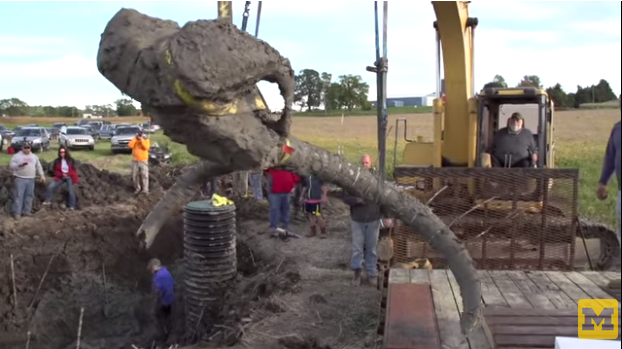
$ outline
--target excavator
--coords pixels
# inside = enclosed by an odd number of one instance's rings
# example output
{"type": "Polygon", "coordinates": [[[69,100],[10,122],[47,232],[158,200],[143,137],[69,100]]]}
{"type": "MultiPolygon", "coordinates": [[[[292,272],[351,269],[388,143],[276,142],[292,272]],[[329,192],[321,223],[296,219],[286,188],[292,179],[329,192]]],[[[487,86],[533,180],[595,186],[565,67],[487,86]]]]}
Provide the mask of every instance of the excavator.
{"type": "MultiPolygon", "coordinates": [[[[434,24],[436,35],[436,98],[433,105],[433,140],[427,141],[419,137],[411,140],[406,133],[407,119],[397,119],[395,127],[396,140],[401,137],[399,127],[403,123],[405,145],[402,164],[394,168],[394,180],[408,192],[424,202],[451,228],[466,246],[479,269],[575,270],[575,258],[580,252],[586,255],[586,262],[592,270],[609,270],[621,251],[615,231],[606,225],[578,218],[578,169],[555,168],[554,105],[545,91],[538,87],[499,88],[492,87],[476,92],[474,84],[474,57],[475,33],[479,19],[469,16],[469,2],[431,1],[437,18],[434,24]],[[496,132],[507,125],[506,121],[514,112],[523,115],[524,127],[531,129],[538,152],[537,159],[531,161],[528,168],[510,167],[504,159],[499,160],[505,165],[496,167],[487,151],[492,145],[496,132]],[[589,246],[596,238],[599,242],[600,255],[591,255],[596,248],[589,246]],[[444,85],[440,77],[444,71],[444,85]]],[[[388,241],[393,251],[384,259],[402,265],[416,265],[415,260],[430,260],[435,267],[443,267],[445,262],[407,227],[398,225],[391,232],[388,241]]]]}

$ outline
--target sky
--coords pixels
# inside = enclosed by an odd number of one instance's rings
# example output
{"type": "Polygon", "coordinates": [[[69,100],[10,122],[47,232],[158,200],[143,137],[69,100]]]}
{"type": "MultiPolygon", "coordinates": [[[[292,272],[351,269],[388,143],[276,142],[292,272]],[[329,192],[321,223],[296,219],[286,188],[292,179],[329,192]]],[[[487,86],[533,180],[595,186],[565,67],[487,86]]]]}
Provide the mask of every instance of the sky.
{"type": "MultiPolygon", "coordinates": [[[[109,20],[122,8],[132,8],[148,15],[176,21],[180,26],[191,20],[216,18],[216,1],[154,1],[46,2],[8,1],[0,3],[0,99],[17,97],[31,105],[74,105],[81,108],[85,105],[112,103],[122,97],[121,93],[97,71],[96,60],[100,36],[109,20]]],[[[608,80],[616,94],[620,93],[621,65],[620,54],[621,3],[617,1],[606,2],[518,1],[473,1],[470,6],[470,16],[480,18],[475,37],[475,85],[479,88],[499,74],[510,84],[517,84],[523,75],[539,75],[545,87],[560,83],[567,92],[573,92],[577,85],[592,85],[603,79],[608,80]]],[[[290,60],[295,70],[310,69],[333,74],[333,78],[347,74],[361,75],[370,86],[370,97],[375,95],[375,75],[364,70],[375,61],[374,13],[372,1],[330,1],[331,9],[309,1],[271,1],[264,1],[258,37],[269,43],[290,60]]],[[[435,33],[432,25],[435,17],[431,3],[426,1],[390,1],[388,15],[388,96],[417,96],[435,92],[435,33]]],[[[271,109],[280,109],[283,104],[275,85],[262,81],[259,85],[271,109]]],[[[244,1],[234,2],[234,22],[241,24],[244,1]]],[[[254,33],[257,2],[252,2],[249,29],[254,33]]]]}

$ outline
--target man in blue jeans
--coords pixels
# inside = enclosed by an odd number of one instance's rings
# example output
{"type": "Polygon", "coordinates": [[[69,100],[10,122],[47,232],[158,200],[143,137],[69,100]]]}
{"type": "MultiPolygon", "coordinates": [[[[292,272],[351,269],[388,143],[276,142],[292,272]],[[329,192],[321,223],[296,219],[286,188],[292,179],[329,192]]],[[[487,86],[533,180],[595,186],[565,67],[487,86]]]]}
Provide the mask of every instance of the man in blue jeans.
{"type": "MultiPolygon", "coordinates": [[[[352,230],[352,254],[351,267],[354,273],[352,281],[352,286],[359,286],[361,283],[362,268],[364,263],[367,280],[374,287],[377,283],[378,270],[377,265],[378,258],[377,253],[377,249],[382,216],[381,208],[378,204],[371,202],[367,202],[348,193],[344,193],[343,201],[350,206],[350,211],[352,230]]],[[[375,172],[372,168],[372,160],[370,155],[364,155],[361,159],[361,164],[368,170],[375,174],[375,172]]]]}
{"type": "MultiPolygon", "coordinates": [[[[617,177],[618,186],[617,209],[618,228],[617,231],[619,244],[621,241],[620,231],[621,211],[621,199],[620,195],[621,181],[621,158],[622,154],[621,149],[621,123],[619,120],[614,126],[611,132],[604,158],[603,167],[597,191],[597,195],[600,200],[606,200],[608,197],[607,187],[611,177],[615,173],[617,177]]],[[[618,265],[619,267],[620,260],[618,255],[618,265]]],[[[620,102],[620,97],[618,101],[620,102]]]]}
{"type": "Polygon", "coordinates": [[[251,186],[253,193],[254,199],[259,202],[263,202],[263,184],[262,186],[263,172],[260,169],[251,171],[249,177],[251,186]]]}
{"type": "Polygon", "coordinates": [[[264,172],[270,177],[269,206],[270,229],[275,230],[279,227],[279,223],[283,224],[282,228],[288,231],[290,222],[290,202],[291,194],[296,184],[300,181],[300,177],[288,171],[277,169],[269,169],[264,172]]]}
{"type": "Polygon", "coordinates": [[[23,216],[30,216],[32,213],[32,205],[34,197],[35,181],[37,177],[44,183],[46,179],[38,156],[32,153],[32,143],[28,141],[24,140],[21,150],[12,156],[9,166],[13,172],[14,180],[13,209],[13,217],[18,220],[23,216]]]}

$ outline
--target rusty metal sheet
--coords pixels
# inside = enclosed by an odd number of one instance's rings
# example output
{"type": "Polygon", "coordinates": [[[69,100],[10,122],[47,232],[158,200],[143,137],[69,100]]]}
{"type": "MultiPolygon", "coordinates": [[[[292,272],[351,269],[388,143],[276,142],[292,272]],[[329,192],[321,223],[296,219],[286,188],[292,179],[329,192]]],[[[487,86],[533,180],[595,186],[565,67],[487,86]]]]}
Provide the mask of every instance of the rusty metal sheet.
{"type": "Polygon", "coordinates": [[[406,283],[404,284],[389,284],[386,313],[386,320],[384,332],[384,349],[441,349],[441,344],[436,316],[434,306],[430,284],[420,284],[406,283]]]}

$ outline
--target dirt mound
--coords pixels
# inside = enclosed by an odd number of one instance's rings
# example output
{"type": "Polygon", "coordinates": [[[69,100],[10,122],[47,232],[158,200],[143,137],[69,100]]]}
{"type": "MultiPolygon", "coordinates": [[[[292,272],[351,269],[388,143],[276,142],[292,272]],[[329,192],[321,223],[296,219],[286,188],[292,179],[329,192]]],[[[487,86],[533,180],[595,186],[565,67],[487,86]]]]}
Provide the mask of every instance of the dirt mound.
{"type": "MultiPolygon", "coordinates": [[[[130,178],[122,175],[104,170],[100,170],[89,164],[84,163],[77,166],[77,170],[80,178],[80,182],[76,187],[76,193],[77,205],[80,209],[95,205],[109,205],[122,202],[131,197],[133,193],[130,178]]],[[[6,213],[10,213],[12,209],[13,197],[13,176],[11,171],[6,168],[0,168],[0,206],[6,213]]],[[[37,182],[35,192],[35,198],[33,204],[33,211],[36,212],[40,210],[44,199],[47,187],[46,184],[37,182]]],[[[52,198],[53,208],[64,207],[66,202],[67,192],[63,186],[52,198]]],[[[155,178],[149,183],[155,188],[160,187],[155,178]]],[[[49,164],[43,163],[44,168],[48,168],[49,164]]],[[[48,184],[53,179],[48,178],[48,184]]]]}

